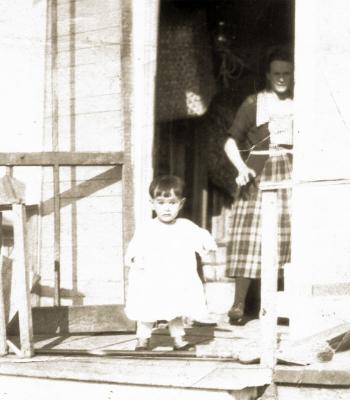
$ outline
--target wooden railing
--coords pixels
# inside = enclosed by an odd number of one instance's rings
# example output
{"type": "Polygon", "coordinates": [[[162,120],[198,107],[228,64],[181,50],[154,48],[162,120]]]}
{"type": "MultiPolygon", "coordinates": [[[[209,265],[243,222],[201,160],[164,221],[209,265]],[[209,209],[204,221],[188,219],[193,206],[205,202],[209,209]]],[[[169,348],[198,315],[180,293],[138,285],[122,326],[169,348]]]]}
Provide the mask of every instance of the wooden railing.
{"type": "MultiPolygon", "coordinates": [[[[7,338],[7,313],[5,307],[3,274],[4,262],[5,257],[1,256],[0,275],[0,356],[7,354],[8,348],[20,357],[30,357],[34,356],[32,313],[30,297],[29,279],[30,275],[26,255],[26,209],[24,195],[24,187],[8,173],[5,177],[1,178],[6,194],[0,192],[0,213],[5,210],[12,210],[13,218],[14,242],[14,256],[12,261],[13,271],[12,279],[15,280],[16,294],[16,308],[18,312],[20,343],[20,349],[7,338]]],[[[47,152],[27,153],[0,153],[0,166],[5,166],[11,168],[17,166],[39,166],[56,168],[58,174],[61,166],[107,166],[124,165],[124,152],[47,152]]],[[[58,187],[53,198],[57,206],[54,209],[54,232],[60,232],[60,192],[58,187]]],[[[55,235],[55,263],[53,267],[56,277],[60,275],[60,257],[59,236],[55,235]]],[[[123,213],[132,202],[131,195],[126,189],[124,199],[131,201],[123,201],[123,213]]],[[[59,305],[60,295],[59,279],[55,279],[55,286],[56,298],[55,305],[59,305]]],[[[127,180],[126,173],[123,169],[123,181],[127,180]]],[[[59,174],[56,179],[59,185],[59,174]]],[[[125,216],[129,214],[125,211],[125,216]]]]}
{"type": "MultiPolygon", "coordinates": [[[[262,192],[262,260],[261,285],[261,306],[260,313],[262,345],[260,362],[261,366],[274,369],[278,360],[276,356],[277,352],[277,319],[278,315],[277,304],[277,288],[278,276],[277,253],[278,234],[277,229],[278,225],[277,192],[281,189],[294,189],[302,187],[311,187],[349,185],[350,179],[317,179],[313,180],[287,180],[275,183],[273,182],[265,182],[259,185],[262,192]]],[[[328,336],[330,337],[342,334],[349,331],[348,324],[344,324],[333,328],[336,333],[329,331],[328,336]]],[[[327,343],[325,337],[327,337],[327,331],[319,333],[318,340],[324,344],[327,349],[327,343]]],[[[303,280],[301,276],[298,289],[303,285],[303,280]]],[[[294,288],[292,293],[287,293],[288,297],[293,295],[296,288],[294,288]]],[[[285,289],[288,285],[292,282],[285,282],[285,289]]],[[[315,361],[319,355],[315,353],[315,361]]],[[[303,291],[311,289],[305,287],[303,291]]],[[[304,271],[306,275],[309,272],[304,271]]],[[[294,309],[290,308],[289,312],[294,309]]]]}
{"type": "Polygon", "coordinates": [[[16,303],[18,314],[20,337],[20,348],[7,339],[7,335],[6,330],[7,326],[7,322],[5,306],[4,285],[3,279],[4,257],[1,255],[0,276],[0,356],[7,354],[9,348],[17,355],[21,357],[32,357],[34,354],[32,316],[31,309],[30,296],[28,263],[26,261],[25,237],[26,229],[25,205],[18,198],[18,203],[8,204],[0,208],[0,211],[12,209],[13,219],[14,241],[14,254],[12,266],[12,278],[16,283],[16,303]]]}

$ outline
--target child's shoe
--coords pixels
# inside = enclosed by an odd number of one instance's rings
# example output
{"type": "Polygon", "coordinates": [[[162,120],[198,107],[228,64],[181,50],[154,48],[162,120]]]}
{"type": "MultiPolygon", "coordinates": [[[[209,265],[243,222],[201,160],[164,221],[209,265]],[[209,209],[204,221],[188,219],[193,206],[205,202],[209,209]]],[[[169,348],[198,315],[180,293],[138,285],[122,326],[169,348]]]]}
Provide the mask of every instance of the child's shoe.
{"type": "Polygon", "coordinates": [[[185,340],[184,340],[182,336],[178,336],[180,337],[174,337],[174,344],[173,349],[176,350],[194,350],[194,346],[190,343],[185,340]]]}
{"type": "Polygon", "coordinates": [[[148,338],[138,338],[137,341],[136,345],[134,350],[137,351],[144,351],[149,349],[150,339],[148,338]]]}

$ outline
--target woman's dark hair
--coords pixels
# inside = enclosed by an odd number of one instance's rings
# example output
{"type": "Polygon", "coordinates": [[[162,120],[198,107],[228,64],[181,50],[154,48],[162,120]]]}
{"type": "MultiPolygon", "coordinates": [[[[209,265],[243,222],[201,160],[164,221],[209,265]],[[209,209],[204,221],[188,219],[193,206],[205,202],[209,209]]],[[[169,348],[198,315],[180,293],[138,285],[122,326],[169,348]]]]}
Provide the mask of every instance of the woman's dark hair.
{"type": "Polygon", "coordinates": [[[177,197],[182,198],[184,191],[184,181],[180,177],[173,175],[163,175],[155,178],[151,183],[149,189],[149,193],[152,199],[159,196],[166,197],[170,197],[174,193],[177,197]]]}
{"type": "Polygon", "coordinates": [[[269,49],[266,53],[265,72],[269,72],[270,70],[271,63],[274,61],[285,61],[294,64],[294,62],[292,52],[288,46],[274,46],[269,49]]]}

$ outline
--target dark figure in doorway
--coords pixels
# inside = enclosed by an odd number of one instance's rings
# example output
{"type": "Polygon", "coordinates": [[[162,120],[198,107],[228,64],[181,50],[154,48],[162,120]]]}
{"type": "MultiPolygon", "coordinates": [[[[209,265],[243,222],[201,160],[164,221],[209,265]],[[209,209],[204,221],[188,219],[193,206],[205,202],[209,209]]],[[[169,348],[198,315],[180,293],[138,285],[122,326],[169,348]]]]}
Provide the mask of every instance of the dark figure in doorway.
{"type": "MultiPolygon", "coordinates": [[[[236,181],[239,188],[237,198],[232,207],[233,216],[230,234],[231,241],[228,245],[228,257],[227,276],[235,278],[236,282],[235,296],[233,305],[228,314],[232,323],[239,321],[244,317],[247,292],[252,280],[260,278],[261,268],[261,192],[259,188],[260,182],[267,181],[279,182],[291,178],[292,159],[291,154],[292,145],[293,103],[293,63],[289,52],[283,48],[274,48],[267,58],[266,71],[267,85],[266,90],[250,96],[245,100],[238,110],[233,123],[229,131],[230,136],[225,143],[225,151],[228,157],[237,170],[238,174],[236,181]]],[[[290,189],[278,189],[278,266],[282,266],[290,261],[290,189]]]]}

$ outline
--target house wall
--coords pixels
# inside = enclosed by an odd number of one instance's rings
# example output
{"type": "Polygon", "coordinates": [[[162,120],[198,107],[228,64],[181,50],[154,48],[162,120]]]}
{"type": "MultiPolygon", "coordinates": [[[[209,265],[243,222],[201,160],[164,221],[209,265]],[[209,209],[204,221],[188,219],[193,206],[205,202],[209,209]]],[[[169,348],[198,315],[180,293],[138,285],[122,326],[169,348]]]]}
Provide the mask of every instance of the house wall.
{"type": "Polygon", "coordinates": [[[348,89],[350,82],[350,43],[348,39],[350,34],[350,18],[346,10],[348,3],[342,0],[336,3],[326,0],[305,2],[296,0],[296,43],[295,100],[296,106],[294,176],[293,202],[292,265],[289,272],[292,281],[293,313],[291,320],[291,331],[294,336],[307,336],[317,331],[348,321],[350,316],[345,311],[350,298],[350,246],[348,238],[350,234],[350,215],[349,211],[350,191],[350,161],[347,153],[350,146],[349,123],[348,89]]]}
{"type": "MultiPolygon", "coordinates": [[[[4,116],[2,124],[7,135],[1,134],[1,151],[80,151],[99,152],[124,150],[121,84],[121,0],[104,0],[103,5],[97,0],[57,0],[57,10],[54,1],[39,0],[32,2],[16,0],[10,6],[0,5],[3,18],[0,24],[0,51],[5,55],[3,65],[5,73],[1,74],[2,97],[4,116]],[[56,28],[52,19],[53,15],[57,22],[56,28]]],[[[79,166],[75,167],[61,167],[59,171],[60,213],[60,266],[62,305],[122,303],[124,298],[122,202],[122,166],[79,166]]],[[[33,236],[31,252],[38,251],[38,261],[30,267],[41,275],[40,305],[53,305],[54,267],[54,178],[52,167],[14,167],[13,175],[27,184],[27,204],[40,204],[39,213],[34,216],[39,222],[33,236]]]]}
{"type": "MultiPolygon", "coordinates": [[[[47,150],[53,150],[52,135],[57,111],[57,140],[56,149],[60,151],[123,151],[123,133],[121,91],[121,57],[120,53],[121,37],[121,9],[119,0],[105,0],[103,8],[97,0],[80,1],[57,1],[57,40],[54,31],[49,30],[47,62],[45,71],[46,75],[44,140],[43,147],[47,150]],[[56,61],[50,56],[50,51],[55,51],[55,45],[57,49],[56,61]],[[52,95],[51,86],[57,97],[57,110],[52,95]]],[[[61,228],[60,232],[62,304],[99,304],[123,302],[122,191],[121,166],[65,167],[60,169],[61,214],[61,228]]],[[[41,262],[42,304],[48,305],[52,304],[51,288],[53,284],[53,186],[52,169],[46,168],[43,174],[41,241],[40,246],[41,262]]],[[[48,22],[52,17],[52,3],[48,15],[48,22]]]]}

